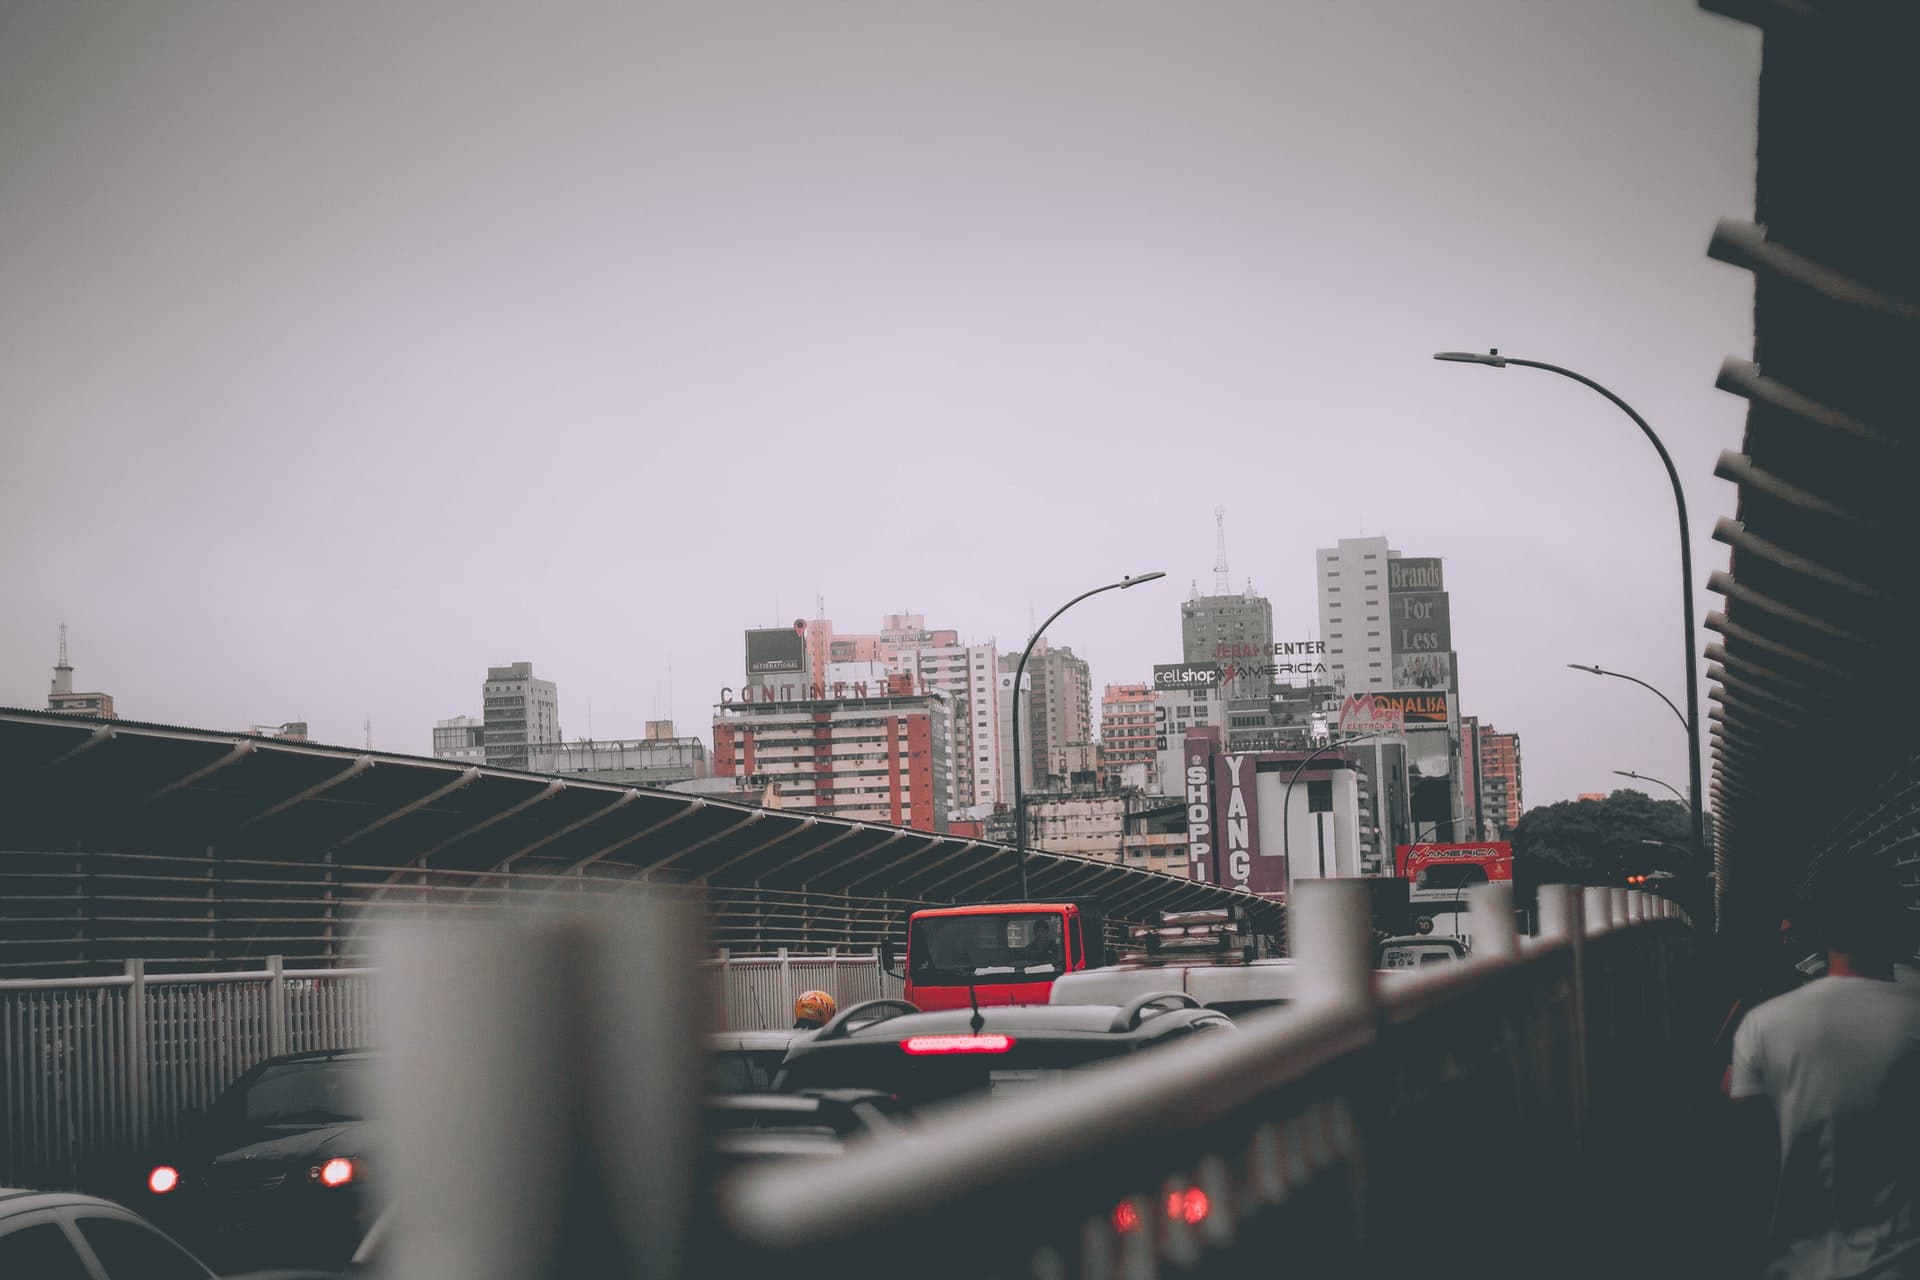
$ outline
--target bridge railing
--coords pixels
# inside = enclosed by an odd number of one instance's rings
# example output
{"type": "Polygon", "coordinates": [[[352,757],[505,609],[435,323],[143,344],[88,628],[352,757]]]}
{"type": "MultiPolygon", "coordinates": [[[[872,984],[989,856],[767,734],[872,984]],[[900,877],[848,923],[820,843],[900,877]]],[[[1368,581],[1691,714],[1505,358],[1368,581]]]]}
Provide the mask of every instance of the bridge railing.
{"type": "MultiPolygon", "coordinates": [[[[1652,1251],[1624,1214],[1662,1159],[1659,1096],[1675,1060],[1693,933],[1672,903],[1625,890],[1543,888],[1540,937],[1515,937],[1509,886],[1473,891],[1475,956],[1402,979],[1370,971],[1366,894],[1357,883],[1299,885],[1295,955],[1307,988],[1293,1007],[1246,1018],[1238,1031],[1201,1036],[1017,1093],[925,1113],[910,1132],[826,1160],[736,1175],[705,1196],[694,1126],[673,1116],[698,1096],[694,1065],[670,1047],[700,1013],[654,981],[645,1017],[610,1024],[493,989],[478,998],[497,940],[411,938],[384,994],[406,1041],[382,1077],[397,1150],[393,1273],[541,1277],[571,1274],[566,1241],[592,1237],[622,1259],[608,1275],[806,1274],[1128,1280],[1165,1275],[1617,1274],[1652,1251]],[[570,1098],[570,1109],[522,1127],[475,1134],[461,1116],[521,1114],[531,1079],[570,1098]],[[431,1175],[450,1158],[467,1167],[513,1169],[514,1180],[448,1189],[431,1175]],[[457,1060],[451,1044],[502,1043],[500,1058],[457,1060]],[[533,1017],[551,1022],[550,1035],[510,1037],[508,1029],[533,1017]],[[474,993],[449,1001],[463,974],[474,993]]],[[[511,925],[521,954],[547,954],[552,983],[591,990],[624,974],[672,974],[671,930],[624,919],[511,925]]]]}
{"type": "MultiPolygon", "coordinates": [[[[261,969],[213,973],[148,973],[144,961],[130,961],[118,976],[0,980],[0,1185],[74,1188],[91,1158],[170,1134],[186,1109],[204,1109],[242,1072],[267,1056],[323,1049],[380,1045],[385,1038],[376,1022],[373,968],[292,969],[275,955],[261,969]]],[[[723,956],[700,964],[712,1025],[721,1030],[789,1027],[794,1000],[806,989],[825,988],[844,1004],[901,993],[900,981],[883,972],[874,953],[794,953],[783,948],[770,955],[723,956]]]]}

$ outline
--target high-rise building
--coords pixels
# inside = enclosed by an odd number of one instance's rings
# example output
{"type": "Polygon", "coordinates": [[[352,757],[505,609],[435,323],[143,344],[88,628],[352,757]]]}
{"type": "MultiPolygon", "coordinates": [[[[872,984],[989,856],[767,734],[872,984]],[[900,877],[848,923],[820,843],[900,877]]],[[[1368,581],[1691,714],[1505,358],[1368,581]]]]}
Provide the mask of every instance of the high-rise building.
{"type": "Polygon", "coordinates": [[[459,716],[434,722],[432,753],[435,758],[463,761],[477,765],[486,763],[485,729],[483,719],[467,716],[459,716]]]}
{"type": "Polygon", "coordinates": [[[945,833],[948,820],[949,698],[937,692],[913,692],[911,677],[899,673],[879,690],[863,687],[838,696],[728,702],[715,709],[712,777],[775,787],[781,807],[945,833]]]}
{"type": "MultiPolygon", "coordinates": [[[[1091,679],[1089,664],[1064,646],[1053,646],[1043,637],[1035,644],[1026,666],[1028,684],[1022,694],[1022,712],[1029,720],[1027,742],[1034,744],[1028,787],[1049,791],[1068,787],[1070,769],[1063,768],[1070,746],[1092,742],[1091,679]]],[[[1018,654],[1005,654],[998,659],[1002,672],[1014,672],[1020,664],[1018,654]]]]}
{"type": "Polygon", "coordinates": [[[1152,792],[1158,784],[1158,765],[1155,742],[1156,701],[1153,689],[1148,684],[1108,684],[1103,692],[1100,743],[1100,777],[1103,788],[1115,789],[1135,778],[1140,788],[1152,792]]]}
{"type": "Polygon", "coordinates": [[[517,662],[507,666],[489,668],[483,688],[483,712],[485,759],[490,767],[528,769],[530,747],[537,744],[557,744],[563,740],[557,712],[557,687],[553,682],[534,677],[531,662],[517,662]]]}
{"type": "Polygon", "coordinates": [[[1183,663],[1218,663],[1235,668],[1235,675],[1222,692],[1233,709],[1266,711],[1273,684],[1273,619],[1271,603],[1264,597],[1252,593],[1251,586],[1243,593],[1195,596],[1181,604],[1183,663]]]}
{"type": "MultiPolygon", "coordinates": [[[[1457,664],[1451,647],[1450,610],[1440,559],[1403,557],[1384,537],[1340,539],[1336,546],[1316,551],[1320,619],[1331,684],[1344,696],[1340,720],[1349,728],[1348,708],[1356,699],[1370,703],[1373,695],[1395,695],[1389,714],[1401,714],[1406,704],[1420,703],[1416,712],[1407,714],[1401,738],[1406,747],[1409,808],[1415,841],[1447,841],[1463,831],[1470,807],[1463,788],[1457,664]]],[[[1372,717],[1370,706],[1357,709],[1372,717]]]]}
{"type": "Polygon", "coordinates": [[[1477,768],[1482,827],[1486,829],[1484,839],[1506,839],[1518,824],[1524,809],[1522,783],[1520,738],[1517,733],[1500,733],[1484,723],[1477,733],[1479,747],[1477,768]]]}
{"type": "Polygon", "coordinates": [[[956,630],[928,631],[920,614],[887,615],[877,650],[879,660],[891,672],[911,675],[918,687],[943,694],[949,699],[951,744],[950,810],[1010,800],[1000,794],[1000,710],[997,696],[998,653],[994,642],[974,645],[961,644],[956,630]]]}
{"type": "Polygon", "coordinates": [[[61,623],[58,662],[54,669],[46,710],[58,713],[105,719],[116,719],[112,695],[100,692],[75,692],[72,686],[73,669],[68,660],[66,624],[61,623]]]}
{"type": "Polygon", "coordinates": [[[1385,537],[1341,539],[1335,548],[1321,548],[1316,554],[1321,639],[1325,643],[1329,682],[1341,693],[1392,689],[1392,624],[1389,613],[1387,564],[1399,554],[1390,549],[1385,537]]]}

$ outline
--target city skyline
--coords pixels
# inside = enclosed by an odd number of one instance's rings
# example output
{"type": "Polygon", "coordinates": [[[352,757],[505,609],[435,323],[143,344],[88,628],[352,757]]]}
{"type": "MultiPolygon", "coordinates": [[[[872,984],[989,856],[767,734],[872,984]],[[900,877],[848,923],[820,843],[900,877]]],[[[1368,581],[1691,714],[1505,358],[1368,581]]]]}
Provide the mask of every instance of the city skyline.
{"type": "Polygon", "coordinates": [[[360,14],[325,6],[220,10],[156,0],[134,6],[16,6],[0,41],[0,273],[10,376],[0,387],[0,701],[41,706],[58,621],[70,623],[78,678],[134,719],[228,725],[306,718],[316,738],[426,753],[431,722],[468,707],[472,671],[525,658],[567,689],[569,722],[632,736],[650,718],[699,724],[736,667],[739,630],[811,614],[876,619],[906,606],[1012,644],[1087,586],[1152,569],[1170,580],[1086,602],[1048,633],[1092,663],[1094,685],[1141,680],[1178,654],[1178,600],[1213,574],[1215,506],[1226,507],[1233,585],[1253,579],[1283,636],[1311,625],[1313,549],[1365,533],[1445,557],[1471,712],[1524,736],[1536,804],[1590,790],[1620,768],[1681,778],[1686,753],[1665,712],[1564,668],[1593,661],[1680,693],[1671,498],[1651,450],[1617,411],[1582,388],[1526,372],[1434,364],[1434,350],[1488,347],[1574,366],[1620,392],[1663,433],[1691,497],[1698,611],[1726,554],[1709,533],[1729,494],[1712,476],[1718,452],[1739,444],[1744,402],[1713,389],[1720,359],[1752,351],[1750,275],[1705,256],[1715,221],[1751,206],[1759,32],[1693,8],[1653,2],[1330,7],[1299,16],[1236,4],[908,7],[857,0],[836,15],[762,5],[745,31],[726,7],[582,11],[547,25],[435,2],[360,14]]]}

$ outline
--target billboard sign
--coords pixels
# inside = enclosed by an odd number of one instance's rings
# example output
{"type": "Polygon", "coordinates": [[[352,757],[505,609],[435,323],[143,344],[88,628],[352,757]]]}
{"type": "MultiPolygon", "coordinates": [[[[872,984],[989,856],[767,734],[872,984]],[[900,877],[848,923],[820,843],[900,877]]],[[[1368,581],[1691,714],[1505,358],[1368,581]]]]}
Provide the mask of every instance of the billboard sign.
{"type": "Polygon", "coordinates": [[[1392,661],[1392,683],[1396,689],[1424,691],[1452,689],[1454,679],[1453,656],[1451,652],[1425,652],[1421,653],[1396,653],[1392,661]]]}
{"type": "Polygon", "coordinates": [[[1449,598],[1445,592],[1409,592],[1389,594],[1389,610],[1393,626],[1392,648],[1395,656],[1447,652],[1452,650],[1450,623],[1449,598]]]}
{"type": "Polygon", "coordinates": [[[1441,558],[1398,558],[1388,561],[1388,584],[1390,596],[1413,592],[1441,592],[1445,591],[1441,558]]]}
{"type": "Polygon", "coordinates": [[[1184,742],[1183,776],[1188,828],[1189,875],[1192,880],[1269,895],[1283,895],[1286,882],[1285,860],[1261,856],[1256,791],[1256,757],[1250,753],[1228,754],[1223,748],[1220,729],[1205,725],[1188,731],[1184,742]]]}
{"type": "Polygon", "coordinates": [[[1415,881],[1423,869],[1434,866],[1476,866],[1482,869],[1488,881],[1511,881],[1513,877],[1513,855],[1511,842],[1476,842],[1472,843],[1428,843],[1396,846],[1396,874],[1404,880],[1415,881]]]}
{"type": "Polygon", "coordinates": [[[1185,739],[1183,777],[1188,843],[1188,877],[1196,883],[1217,883],[1217,848],[1214,795],[1215,763],[1220,751],[1220,732],[1216,727],[1189,729],[1185,739]]]}
{"type": "Polygon", "coordinates": [[[746,632],[746,670],[749,675],[799,672],[805,670],[804,621],[799,621],[791,628],[751,629],[746,632]]]}
{"type": "Polygon", "coordinates": [[[1215,688],[1224,683],[1220,665],[1208,663],[1154,665],[1154,689],[1170,689],[1215,688]]]}
{"type": "Polygon", "coordinates": [[[1349,695],[1340,706],[1337,724],[1339,731],[1346,733],[1398,733],[1404,731],[1404,716],[1398,707],[1383,701],[1374,693],[1349,695]]]}
{"type": "Polygon", "coordinates": [[[1445,691],[1400,690],[1372,694],[1376,704],[1385,703],[1398,710],[1405,727],[1443,727],[1449,725],[1449,694],[1445,691]]]}

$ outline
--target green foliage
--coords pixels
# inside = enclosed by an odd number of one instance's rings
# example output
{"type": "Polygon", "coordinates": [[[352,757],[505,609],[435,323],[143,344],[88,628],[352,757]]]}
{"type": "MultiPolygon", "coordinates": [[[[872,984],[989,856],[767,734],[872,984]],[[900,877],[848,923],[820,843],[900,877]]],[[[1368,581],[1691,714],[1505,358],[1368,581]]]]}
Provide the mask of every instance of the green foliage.
{"type": "Polygon", "coordinates": [[[1601,801],[1568,801],[1527,810],[1512,833],[1516,881],[1530,888],[1546,882],[1622,886],[1628,874],[1665,870],[1687,873],[1689,810],[1676,801],[1655,801],[1641,792],[1621,789],[1601,801]],[[1673,848],[1644,844],[1645,839],[1661,841],[1673,848]]]}

